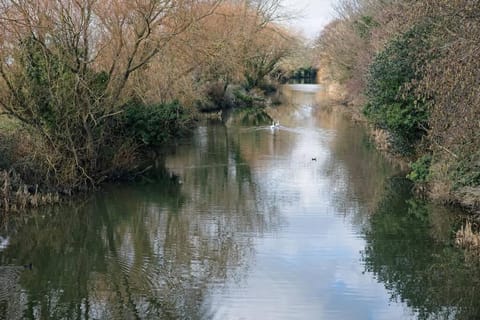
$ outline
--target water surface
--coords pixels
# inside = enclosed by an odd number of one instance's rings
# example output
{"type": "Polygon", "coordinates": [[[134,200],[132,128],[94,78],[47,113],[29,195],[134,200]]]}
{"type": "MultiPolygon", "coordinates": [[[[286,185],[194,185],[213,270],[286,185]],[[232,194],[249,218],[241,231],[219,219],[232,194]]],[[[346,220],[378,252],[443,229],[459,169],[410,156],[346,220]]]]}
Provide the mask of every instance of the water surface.
{"type": "Polygon", "coordinates": [[[14,219],[0,230],[0,319],[321,319],[474,319],[480,316],[478,262],[466,260],[462,252],[450,245],[456,222],[449,211],[412,198],[410,183],[375,151],[363,129],[334,112],[327,112],[316,97],[319,85],[286,85],[283,91],[283,105],[269,111],[280,126],[272,129],[269,123],[253,120],[255,113],[250,111],[236,113],[230,121],[199,126],[193,138],[179,143],[165,160],[166,170],[160,170],[141,183],[112,186],[74,205],[58,207],[14,219]]]}

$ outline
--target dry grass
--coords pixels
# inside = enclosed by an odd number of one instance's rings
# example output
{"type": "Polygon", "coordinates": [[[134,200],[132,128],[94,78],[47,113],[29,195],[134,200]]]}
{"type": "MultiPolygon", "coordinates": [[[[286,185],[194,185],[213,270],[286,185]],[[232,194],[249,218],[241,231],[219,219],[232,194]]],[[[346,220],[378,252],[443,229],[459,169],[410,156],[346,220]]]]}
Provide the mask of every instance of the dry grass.
{"type": "Polygon", "coordinates": [[[474,212],[475,213],[480,214],[480,187],[478,186],[474,187],[468,186],[461,188],[455,192],[455,196],[459,201],[462,206],[474,212]]]}
{"type": "Polygon", "coordinates": [[[445,161],[438,161],[433,163],[430,169],[431,173],[430,184],[430,188],[429,193],[430,197],[436,201],[443,203],[451,203],[455,201],[451,193],[451,189],[452,182],[450,181],[449,174],[448,166],[445,161]]]}
{"type": "Polygon", "coordinates": [[[60,201],[60,194],[51,192],[45,193],[40,193],[37,186],[33,188],[29,188],[21,179],[20,176],[11,170],[9,171],[4,170],[0,172],[0,213],[17,212],[23,211],[28,208],[36,208],[43,205],[59,203],[60,201]]]}
{"type": "Polygon", "coordinates": [[[380,128],[376,128],[372,129],[371,134],[373,138],[377,148],[378,149],[382,151],[387,151],[391,149],[390,135],[386,130],[378,129],[380,128]]]}
{"type": "Polygon", "coordinates": [[[43,145],[38,144],[38,141],[16,121],[2,116],[0,119],[0,213],[20,212],[28,208],[35,208],[44,205],[58,203],[60,199],[59,193],[49,192],[40,192],[38,183],[40,181],[36,174],[42,169],[43,161],[39,157],[39,150],[43,149],[43,145]],[[31,178],[28,185],[21,176],[31,178]]]}
{"type": "MultiPolygon", "coordinates": [[[[5,116],[0,116],[0,132],[12,132],[19,128],[19,124],[20,126],[19,122],[13,119],[9,118],[5,116]]],[[[1,111],[2,111],[1,107],[0,110],[1,111]]]]}
{"type": "Polygon", "coordinates": [[[463,248],[471,250],[479,250],[480,248],[480,234],[472,229],[472,225],[471,222],[467,221],[465,225],[465,226],[460,227],[462,228],[456,232],[455,244],[460,247],[463,248]]]}

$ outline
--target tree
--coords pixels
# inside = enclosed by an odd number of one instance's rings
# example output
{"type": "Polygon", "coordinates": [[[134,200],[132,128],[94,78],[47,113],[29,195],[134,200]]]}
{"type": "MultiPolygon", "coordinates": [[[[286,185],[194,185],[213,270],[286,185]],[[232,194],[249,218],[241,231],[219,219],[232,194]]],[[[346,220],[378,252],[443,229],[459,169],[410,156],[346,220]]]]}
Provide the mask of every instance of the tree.
{"type": "Polygon", "coordinates": [[[99,1],[95,0],[75,1],[61,0],[23,1],[0,0],[0,36],[2,43],[0,50],[0,104],[5,115],[16,119],[42,140],[42,157],[46,165],[47,178],[56,184],[77,187],[95,185],[114,171],[120,150],[125,150],[129,142],[114,136],[118,125],[118,116],[123,112],[126,102],[131,99],[133,90],[129,85],[133,74],[141,72],[168,43],[195,23],[213,12],[220,0],[204,1],[197,0],[163,1],[150,0],[124,1],[119,0],[99,1]],[[203,9],[197,10],[200,1],[203,9]]]}
{"type": "Polygon", "coordinates": [[[186,68],[197,82],[205,84],[207,91],[211,91],[213,87],[220,92],[214,93],[222,96],[229,85],[234,84],[241,84],[248,87],[257,84],[274,70],[280,60],[290,53],[295,39],[288,31],[280,27],[278,23],[285,16],[278,0],[263,0],[259,1],[226,1],[219,5],[213,14],[204,19],[179,37],[171,43],[175,48],[175,52],[180,52],[186,61],[190,61],[191,68],[186,68]]]}
{"type": "Polygon", "coordinates": [[[390,41],[382,52],[376,55],[369,69],[367,80],[366,94],[368,101],[364,111],[368,118],[376,125],[388,131],[393,136],[395,149],[405,156],[412,153],[414,148],[421,138],[427,133],[428,121],[428,104],[426,99],[418,99],[413,83],[422,77],[421,67],[426,59],[425,53],[429,47],[428,37],[430,32],[428,26],[415,26],[407,32],[390,41]]]}

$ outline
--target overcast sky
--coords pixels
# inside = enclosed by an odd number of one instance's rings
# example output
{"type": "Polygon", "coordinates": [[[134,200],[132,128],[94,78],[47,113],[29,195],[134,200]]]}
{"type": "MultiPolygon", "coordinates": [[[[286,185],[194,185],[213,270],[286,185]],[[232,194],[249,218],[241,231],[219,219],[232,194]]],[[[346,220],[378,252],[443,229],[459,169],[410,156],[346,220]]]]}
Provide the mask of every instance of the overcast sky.
{"type": "Polygon", "coordinates": [[[304,35],[309,38],[313,39],[327,23],[333,19],[334,15],[334,5],[340,1],[338,0],[284,0],[284,6],[289,10],[300,13],[300,17],[299,17],[290,23],[295,29],[303,31],[304,35]]]}

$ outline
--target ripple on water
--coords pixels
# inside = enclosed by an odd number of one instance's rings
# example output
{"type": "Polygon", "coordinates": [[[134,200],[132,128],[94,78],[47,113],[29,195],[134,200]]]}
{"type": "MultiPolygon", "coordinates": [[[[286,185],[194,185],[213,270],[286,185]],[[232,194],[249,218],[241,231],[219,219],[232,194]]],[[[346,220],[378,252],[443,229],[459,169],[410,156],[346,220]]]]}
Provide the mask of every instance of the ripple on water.
{"type": "MultiPolygon", "coordinates": [[[[26,229],[17,229],[4,249],[0,237],[0,261],[15,261],[34,254],[39,264],[29,275],[20,267],[0,266],[0,314],[6,304],[19,311],[15,302],[36,311],[45,310],[44,318],[89,311],[88,315],[81,314],[77,318],[122,319],[330,319],[408,319],[414,317],[414,308],[442,303],[451,310],[467,300],[452,286],[443,300],[441,283],[446,269],[450,284],[464,266],[442,266],[455,253],[452,247],[445,250],[430,239],[429,234],[414,227],[436,221],[425,219],[424,211],[413,211],[405,205],[408,199],[394,189],[385,191],[388,170],[378,170],[380,162],[364,144],[357,130],[344,135],[340,130],[349,130],[346,125],[337,130],[337,119],[318,119],[312,98],[315,86],[290,86],[301,97],[273,112],[281,125],[273,131],[269,126],[244,128],[226,127],[222,125],[200,126],[190,142],[175,146],[175,153],[166,157],[166,166],[180,176],[180,183],[167,174],[148,184],[121,185],[106,198],[102,193],[91,202],[85,201],[72,215],[72,207],[57,208],[73,219],[81,216],[81,223],[72,223],[64,218],[57,220],[40,219],[26,229]],[[59,252],[58,261],[46,258],[59,252]],[[427,273],[422,270],[435,270],[433,278],[427,273]],[[365,197],[375,201],[365,202],[365,197]]],[[[472,272],[463,285],[474,283],[478,272],[472,272]]],[[[469,301],[477,301],[473,284],[469,301]]]]}
{"type": "MultiPolygon", "coordinates": [[[[26,268],[22,266],[0,266],[0,306],[4,305],[6,309],[2,309],[5,314],[0,314],[0,319],[18,319],[20,318],[18,313],[25,308],[24,302],[22,296],[22,290],[20,282],[20,277],[23,272],[31,271],[28,267],[26,268]]],[[[2,310],[1,306],[0,310],[2,310]]]]}

